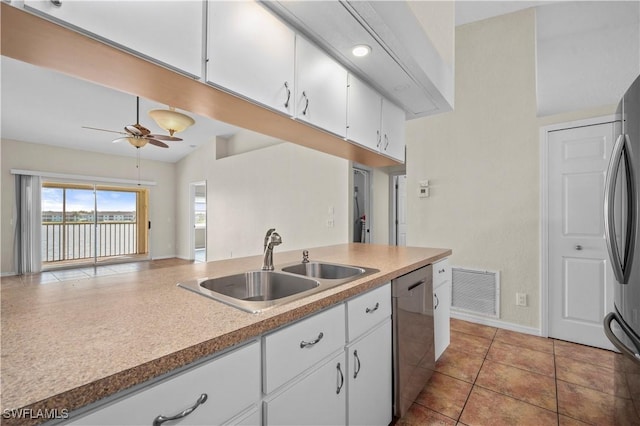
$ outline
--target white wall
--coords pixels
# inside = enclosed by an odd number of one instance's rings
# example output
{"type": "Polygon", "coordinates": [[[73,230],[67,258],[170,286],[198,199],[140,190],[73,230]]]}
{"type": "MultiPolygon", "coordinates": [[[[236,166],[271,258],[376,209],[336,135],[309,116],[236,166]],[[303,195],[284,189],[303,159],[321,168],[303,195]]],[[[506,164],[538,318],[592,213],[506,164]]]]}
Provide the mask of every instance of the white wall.
{"type": "MultiPolygon", "coordinates": [[[[0,209],[1,269],[2,274],[13,273],[13,245],[14,231],[12,222],[14,214],[15,195],[14,190],[14,177],[10,174],[11,169],[20,169],[90,176],[137,180],[136,158],[115,156],[85,151],[73,150],[51,146],[8,140],[0,140],[1,162],[1,205],[0,209]]],[[[149,187],[149,214],[152,227],[149,235],[150,241],[150,253],[152,258],[175,257],[175,164],[141,159],[140,180],[155,181],[157,185],[149,187]]]]}
{"type": "MultiPolygon", "coordinates": [[[[350,170],[349,161],[289,143],[283,143],[252,151],[215,160],[215,141],[183,159],[177,164],[178,202],[187,206],[178,210],[179,222],[188,212],[188,181],[207,180],[207,260],[215,260],[254,255],[262,253],[264,236],[268,228],[275,228],[284,241],[276,250],[293,250],[348,242],[348,183],[350,170]],[[328,228],[329,210],[332,206],[334,226],[328,228]]],[[[177,230],[180,257],[185,257],[188,252],[188,230],[186,226],[177,230]]]]}

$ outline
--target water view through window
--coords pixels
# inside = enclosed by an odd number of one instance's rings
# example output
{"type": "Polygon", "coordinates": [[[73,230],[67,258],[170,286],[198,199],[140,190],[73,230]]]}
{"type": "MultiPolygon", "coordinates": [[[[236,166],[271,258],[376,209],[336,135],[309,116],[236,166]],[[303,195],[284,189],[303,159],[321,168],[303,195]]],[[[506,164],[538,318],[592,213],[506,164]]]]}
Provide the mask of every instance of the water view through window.
{"type": "Polygon", "coordinates": [[[139,248],[139,223],[145,223],[140,216],[139,203],[140,190],[121,190],[90,185],[69,185],[47,183],[42,186],[42,257],[43,263],[85,259],[91,261],[99,258],[137,254],[141,252],[139,248]]]}

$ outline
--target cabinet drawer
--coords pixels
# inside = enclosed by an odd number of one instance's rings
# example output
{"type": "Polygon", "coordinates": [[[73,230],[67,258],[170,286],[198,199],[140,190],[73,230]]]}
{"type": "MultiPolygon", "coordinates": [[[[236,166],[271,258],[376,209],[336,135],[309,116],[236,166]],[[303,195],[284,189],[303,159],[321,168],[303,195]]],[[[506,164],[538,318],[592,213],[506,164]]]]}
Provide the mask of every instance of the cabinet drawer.
{"type": "Polygon", "coordinates": [[[74,419],[70,424],[79,425],[104,425],[108,424],[129,425],[152,424],[157,415],[173,416],[194,405],[201,394],[207,394],[207,400],[181,421],[170,423],[183,425],[194,424],[222,424],[259,401],[260,397],[260,342],[254,342],[153,384],[102,407],[81,418],[74,419]]]}
{"type": "Polygon", "coordinates": [[[345,353],[341,352],[330,360],[315,367],[306,375],[298,379],[266,400],[264,404],[265,426],[274,426],[293,425],[297,426],[332,425],[346,425],[347,379],[345,353]]]}
{"type": "Polygon", "coordinates": [[[268,394],[327,356],[344,346],[345,340],[345,309],[343,304],[319,313],[266,336],[263,338],[264,352],[264,392],[268,394]]]}
{"type": "Polygon", "coordinates": [[[356,297],[346,303],[347,307],[348,322],[347,333],[348,341],[352,341],[357,338],[365,332],[391,315],[391,284],[389,283],[381,287],[356,297]]]}
{"type": "Polygon", "coordinates": [[[445,282],[451,281],[451,270],[449,264],[448,257],[433,264],[433,288],[435,289],[445,282]]]}

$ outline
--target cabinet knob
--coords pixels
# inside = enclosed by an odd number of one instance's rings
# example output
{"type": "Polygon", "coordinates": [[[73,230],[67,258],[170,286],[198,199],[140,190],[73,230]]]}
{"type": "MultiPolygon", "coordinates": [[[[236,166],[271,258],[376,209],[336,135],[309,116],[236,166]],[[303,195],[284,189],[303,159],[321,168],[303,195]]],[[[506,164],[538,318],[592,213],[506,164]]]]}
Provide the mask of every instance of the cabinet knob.
{"type": "Polygon", "coordinates": [[[62,3],[62,0],[50,0],[50,1],[53,5],[57,7],[61,7],[62,3]]]}
{"type": "Polygon", "coordinates": [[[435,295],[434,293],[434,295],[436,302],[434,309],[437,309],[439,305],[439,300],[436,293],[435,295]]]}

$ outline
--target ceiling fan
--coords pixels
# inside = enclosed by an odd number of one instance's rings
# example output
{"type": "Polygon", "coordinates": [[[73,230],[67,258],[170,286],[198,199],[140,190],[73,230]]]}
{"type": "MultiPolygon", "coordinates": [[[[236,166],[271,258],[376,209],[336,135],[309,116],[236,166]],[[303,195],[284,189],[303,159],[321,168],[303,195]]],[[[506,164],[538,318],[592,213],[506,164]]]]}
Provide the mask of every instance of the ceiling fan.
{"type": "Polygon", "coordinates": [[[136,100],[136,123],[124,127],[124,132],[84,126],[82,128],[107,132],[116,133],[124,136],[114,139],[113,143],[128,141],[130,144],[139,149],[149,143],[156,146],[164,148],[168,148],[168,145],[161,141],[182,141],[182,139],[174,136],[170,136],[155,134],[151,134],[150,130],[139,124],[139,98],[137,95],[136,100]]]}

